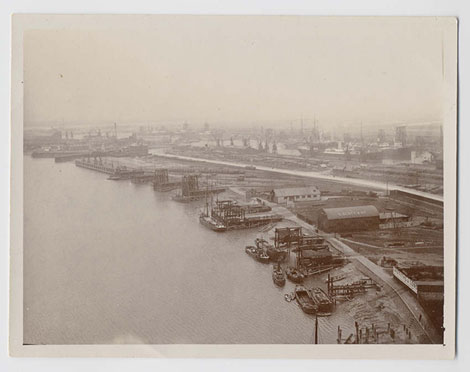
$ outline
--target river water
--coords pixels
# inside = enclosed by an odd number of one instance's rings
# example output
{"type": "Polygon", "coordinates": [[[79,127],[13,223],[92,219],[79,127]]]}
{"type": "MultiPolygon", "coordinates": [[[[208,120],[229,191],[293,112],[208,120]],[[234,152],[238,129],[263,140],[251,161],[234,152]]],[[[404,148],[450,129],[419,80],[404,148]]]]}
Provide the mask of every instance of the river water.
{"type": "MultiPolygon", "coordinates": [[[[303,313],[295,302],[287,303],[283,294],[292,292],[294,286],[289,282],[284,289],[275,288],[271,278],[271,266],[255,262],[243,250],[260,232],[256,230],[216,233],[201,226],[197,218],[202,203],[182,204],[172,201],[170,193],[156,193],[149,185],[135,185],[127,181],[108,181],[106,175],[77,167],[72,163],[55,163],[50,159],[35,159],[24,157],[24,343],[29,344],[202,343],[309,343],[313,341],[314,318],[303,313]]],[[[337,325],[349,332],[352,319],[338,310],[331,317],[319,319],[320,342],[335,343],[337,325]]],[[[324,276],[311,283],[325,288],[324,276]]]]}

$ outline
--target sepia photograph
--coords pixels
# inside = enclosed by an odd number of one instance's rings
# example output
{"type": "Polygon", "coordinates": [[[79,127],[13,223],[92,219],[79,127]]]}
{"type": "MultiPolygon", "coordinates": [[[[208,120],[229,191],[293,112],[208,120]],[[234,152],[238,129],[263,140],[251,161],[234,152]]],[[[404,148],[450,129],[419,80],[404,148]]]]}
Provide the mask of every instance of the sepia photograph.
{"type": "Polygon", "coordinates": [[[340,350],[353,358],[357,348],[372,345],[390,357],[404,357],[408,351],[433,358],[453,356],[455,332],[457,64],[457,19],[450,17],[196,16],[192,15],[14,15],[13,20],[12,101],[12,194],[10,346],[18,355],[37,355],[35,350],[68,354],[65,347],[122,346],[150,346],[159,356],[197,356],[196,346],[202,347],[201,355],[209,355],[216,346],[228,347],[225,355],[255,356],[258,345],[265,355],[290,351],[312,356],[312,350],[329,344],[329,354],[319,349],[318,355],[332,355],[340,350]]]}

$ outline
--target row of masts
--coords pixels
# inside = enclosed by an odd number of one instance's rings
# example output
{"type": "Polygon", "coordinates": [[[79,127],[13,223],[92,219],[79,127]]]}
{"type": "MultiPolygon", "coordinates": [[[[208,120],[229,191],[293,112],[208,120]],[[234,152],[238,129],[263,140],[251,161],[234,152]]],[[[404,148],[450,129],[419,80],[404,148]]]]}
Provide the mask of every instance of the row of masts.
{"type": "MultiPolygon", "coordinates": [[[[209,191],[212,187],[212,184],[210,184],[208,176],[206,179],[206,183],[205,202],[205,214],[207,217],[211,216],[212,212],[213,200],[213,193],[209,191]],[[210,194],[210,210],[209,207],[208,198],[208,194],[210,194]]],[[[217,204],[218,202],[218,195],[217,193],[216,202],[217,204]]]]}

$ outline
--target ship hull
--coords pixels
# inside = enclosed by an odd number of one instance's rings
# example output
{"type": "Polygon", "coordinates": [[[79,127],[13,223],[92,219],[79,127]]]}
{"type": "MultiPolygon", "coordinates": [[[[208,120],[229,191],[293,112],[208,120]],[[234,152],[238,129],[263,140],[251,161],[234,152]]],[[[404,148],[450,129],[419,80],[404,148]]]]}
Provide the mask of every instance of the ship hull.
{"type": "Polygon", "coordinates": [[[284,287],[286,282],[286,280],[283,272],[282,269],[278,269],[275,267],[274,267],[272,275],[272,278],[275,285],[279,287],[284,287]]]}
{"type": "Polygon", "coordinates": [[[309,291],[309,295],[312,300],[317,308],[317,315],[322,316],[326,316],[330,315],[333,311],[333,302],[326,294],[322,289],[318,288],[313,288],[309,291]]]}
{"type": "Polygon", "coordinates": [[[211,217],[204,216],[200,216],[199,219],[200,223],[207,228],[211,229],[213,231],[218,232],[222,232],[226,231],[226,227],[217,223],[210,218],[211,217]]]}
{"type": "Polygon", "coordinates": [[[310,296],[307,289],[305,287],[301,286],[297,286],[295,289],[295,298],[297,302],[303,311],[308,314],[315,314],[317,311],[317,307],[310,296]]]}

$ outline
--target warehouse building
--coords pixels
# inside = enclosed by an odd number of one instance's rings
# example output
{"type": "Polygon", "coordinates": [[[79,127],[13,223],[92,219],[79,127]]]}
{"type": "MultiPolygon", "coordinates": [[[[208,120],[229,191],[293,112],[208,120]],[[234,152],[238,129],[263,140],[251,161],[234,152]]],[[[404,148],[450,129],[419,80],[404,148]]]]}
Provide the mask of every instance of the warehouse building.
{"type": "Polygon", "coordinates": [[[321,200],[321,195],[320,190],[314,186],[307,187],[297,187],[285,188],[273,189],[271,193],[271,200],[276,203],[285,203],[303,201],[321,200]]]}
{"type": "Polygon", "coordinates": [[[411,290],[417,297],[418,301],[423,307],[433,321],[438,327],[442,327],[443,317],[444,289],[444,273],[443,266],[432,266],[419,263],[410,265],[404,264],[400,264],[393,267],[393,276],[411,290]]]}
{"type": "Polygon", "coordinates": [[[323,231],[328,232],[347,232],[365,230],[371,230],[378,229],[380,221],[379,213],[376,207],[372,205],[368,205],[366,206],[336,208],[325,208],[320,211],[318,218],[318,228],[323,231]]]}

